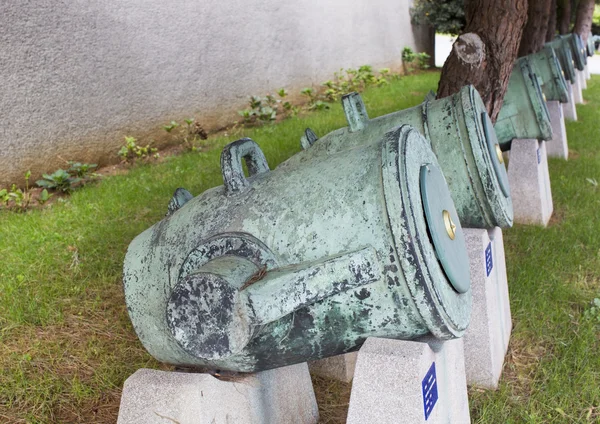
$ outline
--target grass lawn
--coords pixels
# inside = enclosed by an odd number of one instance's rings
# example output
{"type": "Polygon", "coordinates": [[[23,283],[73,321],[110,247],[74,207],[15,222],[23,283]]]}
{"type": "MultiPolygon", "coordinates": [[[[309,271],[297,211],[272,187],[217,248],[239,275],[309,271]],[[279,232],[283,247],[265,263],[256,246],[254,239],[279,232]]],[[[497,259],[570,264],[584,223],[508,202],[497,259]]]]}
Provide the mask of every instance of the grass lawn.
{"type": "MultiPolygon", "coordinates": [[[[139,164],[125,175],[112,176],[74,193],[67,201],[22,214],[0,210],[0,404],[0,423],[43,423],[58,422],[113,423],[116,419],[122,382],[140,367],[169,368],[154,361],[137,340],[126,312],[121,285],[122,263],[127,246],[135,236],[163,217],[169,200],[176,187],[185,187],[196,196],[211,186],[222,184],[219,163],[221,147],[235,138],[213,138],[213,150],[172,157],[159,164],[139,164]]],[[[581,121],[567,124],[572,157],[568,162],[550,161],[556,215],[548,229],[518,226],[505,233],[514,332],[501,386],[497,393],[470,391],[473,421],[486,423],[525,422],[598,422],[600,418],[600,320],[584,315],[593,297],[600,297],[600,219],[600,188],[593,182],[600,181],[600,139],[600,77],[594,77],[584,95],[589,104],[577,107],[581,121]]],[[[299,137],[307,125],[320,135],[346,124],[340,105],[332,105],[331,109],[283,121],[277,124],[243,132],[260,144],[272,168],[300,150],[299,137]]],[[[389,86],[368,89],[363,96],[371,117],[419,104],[427,92],[436,87],[439,73],[430,72],[393,81],[389,86]]],[[[324,380],[316,380],[323,422],[343,422],[349,387],[324,380]]]]}

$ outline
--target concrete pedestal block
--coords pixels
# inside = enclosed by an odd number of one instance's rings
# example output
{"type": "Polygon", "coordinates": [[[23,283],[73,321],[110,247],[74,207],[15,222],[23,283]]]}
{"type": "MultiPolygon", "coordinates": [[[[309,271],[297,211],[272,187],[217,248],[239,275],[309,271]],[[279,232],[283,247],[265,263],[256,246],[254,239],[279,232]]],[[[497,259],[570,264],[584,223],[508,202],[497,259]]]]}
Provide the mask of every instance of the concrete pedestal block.
{"type": "Polygon", "coordinates": [[[591,74],[589,64],[590,63],[586,64],[584,72],[585,72],[586,79],[589,80],[591,79],[591,74]]]}
{"type": "Polygon", "coordinates": [[[553,206],[545,142],[532,139],[519,139],[512,142],[508,171],[508,175],[514,212],[514,222],[522,224],[532,224],[546,226],[552,214],[553,206]]]}
{"type": "Polygon", "coordinates": [[[345,354],[309,362],[309,370],[311,374],[333,379],[348,383],[353,380],[358,352],[353,352],[345,354]]]}
{"type": "Polygon", "coordinates": [[[498,227],[491,229],[464,229],[465,237],[469,254],[473,306],[470,325],[464,337],[466,379],[468,385],[491,389],[496,389],[501,375],[505,356],[507,351],[512,327],[502,230],[498,227]]]}
{"type": "Polygon", "coordinates": [[[573,88],[573,100],[575,104],[582,104],[583,102],[581,80],[579,76],[579,71],[576,70],[575,74],[574,83],[572,84],[573,88]]]}
{"type": "Polygon", "coordinates": [[[167,372],[147,369],[140,369],[125,381],[117,424],[154,424],[177,423],[182,424],[283,423],[313,424],[318,422],[318,409],[307,364],[301,364],[241,376],[228,381],[220,380],[208,374],[198,373],[167,372]]]}
{"type": "Polygon", "coordinates": [[[547,105],[550,115],[553,135],[552,139],[546,142],[547,153],[548,157],[555,157],[567,160],[568,158],[568,149],[567,136],[563,111],[563,109],[559,101],[548,101],[547,105]]]}
{"type": "Polygon", "coordinates": [[[577,121],[577,115],[575,103],[574,98],[574,93],[573,84],[567,83],[568,90],[568,94],[569,102],[562,104],[563,112],[565,119],[568,120],[577,121]]]}
{"type": "Polygon", "coordinates": [[[375,423],[379,424],[426,423],[462,424],[470,422],[464,363],[463,339],[444,341],[427,338],[416,341],[404,341],[375,338],[368,338],[359,351],[348,412],[347,424],[358,424],[375,423]]]}
{"type": "Polygon", "coordinates": [[[577,71],[577,73],[579,77],[582,90],[586,90],[587,88],[587,79],[585,73],[585,69],[582,71],[577,71]]]}

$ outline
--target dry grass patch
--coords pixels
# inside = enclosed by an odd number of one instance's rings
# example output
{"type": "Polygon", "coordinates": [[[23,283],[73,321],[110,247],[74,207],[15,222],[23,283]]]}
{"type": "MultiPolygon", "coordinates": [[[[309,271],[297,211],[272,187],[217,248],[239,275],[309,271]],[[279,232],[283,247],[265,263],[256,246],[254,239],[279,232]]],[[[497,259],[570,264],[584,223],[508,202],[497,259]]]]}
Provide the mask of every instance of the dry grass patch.
{"type": "Polygon", "coordinates": [[[319,424],[342,424],[346,422],[348,411],[352,383],[346,383],[335,380],[317,376],[311,376],[319,410],[320,417],[319,424]]]}

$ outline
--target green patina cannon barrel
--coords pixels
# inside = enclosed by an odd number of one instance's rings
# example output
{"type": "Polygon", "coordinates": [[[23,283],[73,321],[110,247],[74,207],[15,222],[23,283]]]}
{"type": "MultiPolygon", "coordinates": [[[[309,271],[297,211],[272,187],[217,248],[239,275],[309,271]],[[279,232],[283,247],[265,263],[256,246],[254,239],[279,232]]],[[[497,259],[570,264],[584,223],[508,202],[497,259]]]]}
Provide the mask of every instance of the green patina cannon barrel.
{"type": "Polygon", "coordinates": [[[595,52],[595,47],[593,39],[593,35],[592,32],[590,32],[587,39],[586,48],[586,53],[588,57],[590,57],[594,56],[595,52]]]}
{"type": "Polygon", "coordinates": [[[511,74],[507,90],[503,101],[503,105],[498,115],[494,128],[502,150],[509,150],[513,139],[537,139],[548,140],[552,138],[552,130],[549,113],[538,77],[534,72],[527,58],[522,58],[515,63],[511,74]]]}
{"type": "Polygon", "coordinates": [[[365,106],[359,94],[355,93],[344,96],[342,101],[349,126],[339,129],[319,138],[309,129],[301,141],[306,154],[292,157],[285,166],[290,166],[312,157],[328,155],[378,140],[389,130],[402,124],[412,125],[428,139],[445,176],[461,222],[464,226],[477,228],[508,227],[513,224],[513,208],[506,171],[493,127],[479,94],[472,86],[464,86],[458,94],[437,100],[429,100],[416,107],[369,119],[365,106]]]}
{"type": "Polygon", "coordinates": [[[587,63],[587,57],[585,47],[581,38],[578,33],[571,33],[567,35],[562,35],[558,36],[559,39],[564,40],[569,47],[571,51],[573,57],[574,63],[575,68],[580,71],[584,70],[587,63]]]}
{"type": "Polygon", "coordinates": [[[469,264],[462,230],[440,166],[426,141],[416,130],[404,125],[387,133],[381,140],[270,171],[261,149],[251,139],[243,139],[226,146],[221,157],[224,185],[210,189],[194,198],[182,188],[177,190],[164,219],[136,237],[129,246],[124,263],[124,290],[129,315],[142,344],[158,360],[173,364],[245,372],[258,371],[321,358],[358,349],[368,336],[408,339],[427,334],[446,339],[462,336],[469,323],[471,306],[469,264]],[[248,177],[244,176],[243,159],[247,165],[248,177]]]}
{"type": "Polygon", "coordinates": [[[575,79],[575,64],[571,48],[570,47],[566,40],[559,38],[555,38],[557,39],[545,44],[550,46],[554,49],[558,59],[560,63],[566,79],[572,83],[574,83],[575,79]]]}
{"type": "Polygon", "coordinates": [[[553,48],[558,59],[566,79],[572,83],[575,81],[575,68],[573,56],[571,52],[571,49],[568,45],[563,39],[558,38],[550,42],[545,45],[553,48]]]}
{"type": "Polygon", "coordinates": [[[553,48],[549,46],[545,46],[542,50],[537,53],[531,54],[519,59],[528,61],[534,73],[539,77],[542,91],[545,96],[547,101],[559,101],[562,103],[567,103],[569,99],[567,82],[557,57],[553,48]]]}

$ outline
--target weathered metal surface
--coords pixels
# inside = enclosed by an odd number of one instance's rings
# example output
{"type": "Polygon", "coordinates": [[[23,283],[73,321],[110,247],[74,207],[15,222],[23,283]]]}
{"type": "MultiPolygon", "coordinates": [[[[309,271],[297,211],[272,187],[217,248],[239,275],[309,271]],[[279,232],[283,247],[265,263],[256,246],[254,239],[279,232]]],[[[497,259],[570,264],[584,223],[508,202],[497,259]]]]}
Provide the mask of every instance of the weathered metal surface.
{"type": "Polygon", "coordinates": [[[562,103],[568,103],[568,91],[567,82],[557,57],[553,48],[549,46],[545,46],[540,52],[528,55],[517,60],[528,60],[533,72],[540,78],[540,82],[542,89],[547,101],[559,101],[562,103]]]}
{"type": "Polygon", "coordinates": [[[569,33],[571,34],[557,36],[559,39],[563,40],[570,49],[573,57],[574,63],[575,68],[580,71],[584,70],[587,63],[587,56],[583,42],[579,34],[575,33],[569,33]]]}
{"type": "Polygon", "coordinates": [[[367,337],[411,338],[430,333],[440,338],[460,337],[468,326],[471,304],[468,276],[463,271],[449,280],[450,267],[469,266],[459,219],[445,187],[435,155],[421,135],[407,125],[389,132],[381,140],[321,157],[310,157],[311,148],[295,156],[304,158],[271,171],[263,167],[261,151],[253,141],[245,138],[226,147],[222,156],[224,185],[205,191],[135,238],[130,245],[124,263],[124,296],[133,326],[144,346],[158,360],[173,364],[248,372],[262,370],[326,357],[358,349],[367,337]],[[432,183],[438,198],[430,220],[444,220],[443,211],[448,212],[455,226],[455,239],[444,241],[444,249],[452,251],[454,264],[445,265],[437,259],[448,252],[440,252],[429,237],[448,236],[427,224],[420,181],[423,168],[438,174],[432,183]],[[251,163],[248,177],[239,174],[241,159],[251,163]]]}
{"type": "Polygon", "coordinates": [[[566,40],[560,38],[556,38],[556,39],[546,44],[546,46],[551,46],[554,50],[560,63],[566,79],[572,83],[574,83],[575,79],[575,65],[573,55],[571,49],[566,40]]]}
{"type": "Polygon", "coordinates": [[[552,130],[549,113],[539,81],[538,77],[534,72],[527,58],[522,58],[515,63],[501,109],[494,127],[499,141],[500,146],[503,151],[509,150],[512,139],[538,139],[547,140],[552,138],[552,130]]]}
{"type": "Polygon", "coordinates": [[[396,112],[370,120],[359,94],[353,93],[343,97],[343,104],[349,126],[332,132],[309,144],[304,136],[301,142],[303,146],[313,146],[306,150],[305,154],[292,157],[284,166],[295,166],[314,157],[325,156],[366,144],[378,141],[389,130],[403,124],[411,125],[428,139],[449,185],[450,192],[462,224],[467,227],[487,228],[511,226],[513,221],[512,205],[506,171],[496,152],[497,139],[493,130],[485,132],[485,124],[489,121],[484,104],[476,90],[471,86],[465,86],[459,93],[443,99],[427,101],[416,107],[396,112]]]}
{"type": "Polygon", "coordinates": [[[593,35],[591,31],[590,32],[587,38],[586,49],[586,53],[588,57],[590,57],[594,56],[595,52],[595,47],[593,39],[593,35]]]}
{"type": "Polygon", "coordinates": [[[178,188],[175,192],[167,207],[167,212],[166,216],[172,215],[175,211],[179,209],[186,203],[194,197],[187,190],[182,188],[178,188]]]}

